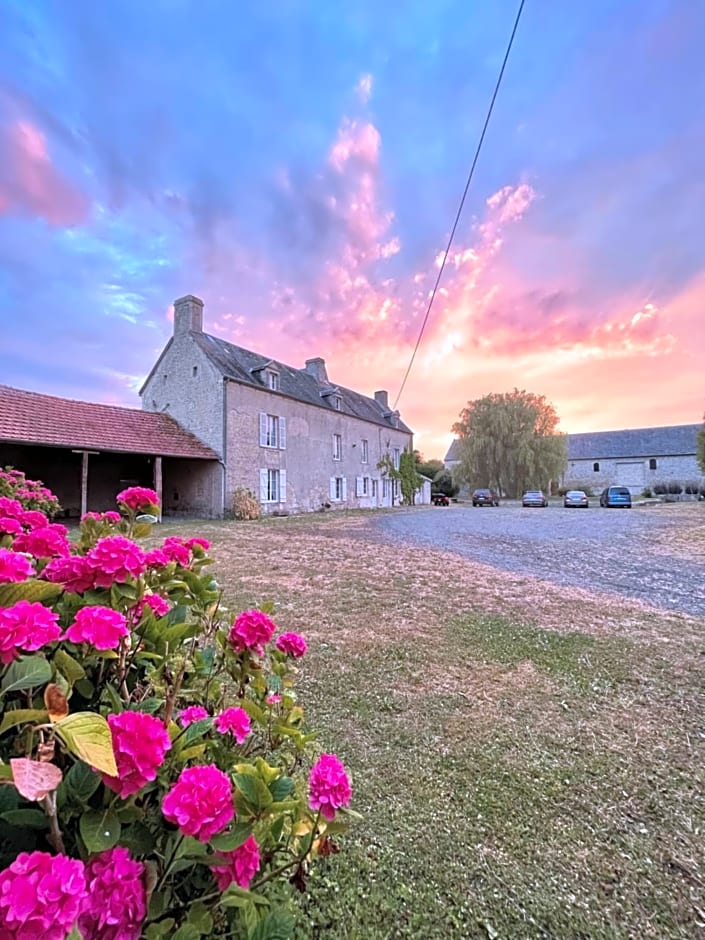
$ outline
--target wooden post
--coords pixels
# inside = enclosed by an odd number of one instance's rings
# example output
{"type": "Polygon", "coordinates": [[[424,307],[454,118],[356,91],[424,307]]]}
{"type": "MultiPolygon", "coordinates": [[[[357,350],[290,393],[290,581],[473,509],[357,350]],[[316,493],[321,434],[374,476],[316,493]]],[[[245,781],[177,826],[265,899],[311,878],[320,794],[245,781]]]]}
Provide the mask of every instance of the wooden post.
{"type": "Polygon", "coordinates": [[[88,479],[88,474],[89,452],[83,450],[82,455],[81,486],[81,518],[87,511],[88,479]]]}
{"type": "Polygon", "coordinates": [[[162,516],[162,491],[163,487],[162,474],[162,456],[154,456],[154,488],[157,494],[159,501],[159,519],[161,522],[162,516]]]}

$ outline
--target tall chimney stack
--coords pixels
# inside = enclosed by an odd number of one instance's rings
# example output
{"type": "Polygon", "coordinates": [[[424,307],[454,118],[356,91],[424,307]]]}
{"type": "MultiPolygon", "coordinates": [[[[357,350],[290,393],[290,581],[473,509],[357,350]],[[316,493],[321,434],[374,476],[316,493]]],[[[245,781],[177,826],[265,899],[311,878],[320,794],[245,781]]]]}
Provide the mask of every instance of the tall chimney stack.
{"type": "Polygon", "coordinates": [[[305,361],[305,371],[314,377],[320,385],[325,385],[329,384],[324,358],[316,357],[305,361]]]}
{"type": "Polygon", "coordinates": [[[174,301],[174,336],[184,334],[190,331],[195,332],[203,332],[203,312],[204,302],[199,298],[192,295],[187,295],[174,301]]]}
{"type": "Polygon", "coordinates": [[[377,403],[380,404],[385,411],[389,411],[388,394],[387,390],[379,390],[374,392],[374,398],[377,403]]]}

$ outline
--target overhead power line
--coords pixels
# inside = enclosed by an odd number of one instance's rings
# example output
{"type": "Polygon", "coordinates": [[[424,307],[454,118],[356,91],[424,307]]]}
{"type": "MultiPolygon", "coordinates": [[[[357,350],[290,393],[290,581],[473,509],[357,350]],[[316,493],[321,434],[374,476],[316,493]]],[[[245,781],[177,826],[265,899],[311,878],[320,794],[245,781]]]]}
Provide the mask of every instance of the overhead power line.
{"type": "Polygon", "coordinates": [[[482,130],[455,218],[432,291],[411,358],[393,406],[396,410],[415,360],[416,355],[420,346],[433,305],[464,206],[492,114],[521,17],[524,6],[526,0],[520,0],[519,6],[499,73],[489,105],[482,130]]]}

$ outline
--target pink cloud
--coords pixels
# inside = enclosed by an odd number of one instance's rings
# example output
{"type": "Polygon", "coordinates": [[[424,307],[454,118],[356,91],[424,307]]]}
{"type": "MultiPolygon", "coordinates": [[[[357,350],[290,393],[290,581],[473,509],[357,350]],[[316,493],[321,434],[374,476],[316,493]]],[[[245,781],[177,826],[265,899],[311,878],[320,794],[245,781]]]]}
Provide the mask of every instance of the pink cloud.
{"type": "Polygon", "coordinates": [[[15,212],[40,217],[55,226],[70,226],[84,222],[89,214],[88,200],[80,191],[61,175],[51,162],[44,135],[35,125],[25,120],[18,120],[7,128],[0,136],[0,213],[15,212]]]}

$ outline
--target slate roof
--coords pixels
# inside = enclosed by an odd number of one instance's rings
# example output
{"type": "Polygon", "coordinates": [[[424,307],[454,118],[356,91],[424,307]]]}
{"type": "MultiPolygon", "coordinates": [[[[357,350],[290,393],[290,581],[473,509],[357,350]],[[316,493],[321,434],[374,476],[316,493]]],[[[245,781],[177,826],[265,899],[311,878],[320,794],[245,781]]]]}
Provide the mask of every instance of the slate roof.
{"type": "Polygon", "coordinates": [[[695,455],[697,435],[702,426],[697,424],[675,426],[594,432],[568,435],[568,460],[588,460],[695,455]]]}
{"type": "Polygon", "coordinates": [[[269,365],[279,373],[279,392],[301,402],[335,410],[331,397],[322,397],[321,391],[336,389],[341,399],[341,412],[375,424],[412,433],[400,419],[396,425],[386,409],[374,399],[333,383],[322,387],[315,377],[304,369],[298,369],[230,343],[206,333],[191,332],[191,336],[213,364],[225,378],[258,388],[267,388],[263,372],[255,371],[269,365]]]}
{"type": "Polygon", "coordinates": [[[447,464],[447,463],[460,460],[459,445],[458,439],[454,439],[451,444],[449,449],[444,459],[444,463],[447,464]]]}
{"type": "Polygon", "coordinates": [[[0,441],[111,452],[133,453],[203,459],[218,459],[216,454],[168,415],[117,406],[71,400],[0,385],[0,441]]]}

